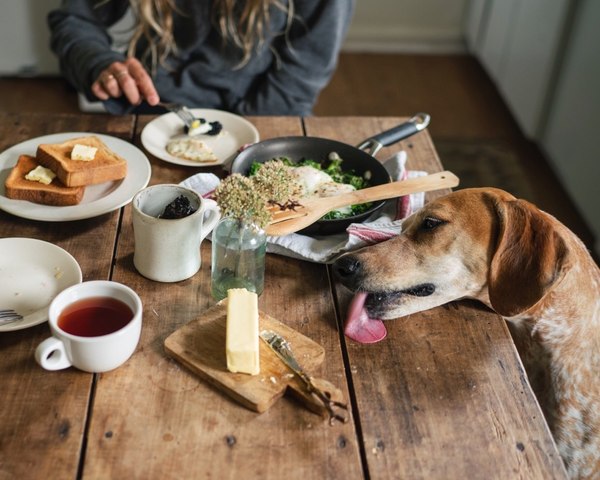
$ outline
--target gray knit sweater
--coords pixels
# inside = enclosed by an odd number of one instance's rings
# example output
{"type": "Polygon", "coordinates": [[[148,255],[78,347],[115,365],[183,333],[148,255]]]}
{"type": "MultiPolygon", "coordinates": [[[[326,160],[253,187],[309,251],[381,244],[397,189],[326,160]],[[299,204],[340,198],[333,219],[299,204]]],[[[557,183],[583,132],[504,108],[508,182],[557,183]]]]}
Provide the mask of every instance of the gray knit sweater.
{"type": "MultiPolygon", "coordinates": [[[[318,94],[328,82],[336,66],[338,53],[352,15],[355,0],[295,0],[296,17],[287,36],[280,35],[285,29],[286,17],[279,9],[272,8],[268,39],[242,68],[238,67],[241,57],[241,51],[232,45],[224,45],[221,37],[211,22],[211,2],[207,0],[176,0],[180,14],[175,14],[175,39],[179,49],[178,55],[169,57],[167,68],[160,66],[152,78],[162,101],[179,102],[191,107],[218,108],[246,115],[310,115],[318,94]]],[[[58,56],[63,74],[70,83],[91,100],[97,100],[89,89],[101,71],[113,62],[123,60],[125,56],[116,49],[106,29],[122,18],[128,8],[129,0],[63,0],[63,6],[47,15],[51,33],[51,47],[58,56]]],[[[104,102],[107,110],[113,113],[124,113],[133,109],[124,98],[104,102]]],[[[144,44],[139,44],[138,52],[144,51],[144,44]]]]}

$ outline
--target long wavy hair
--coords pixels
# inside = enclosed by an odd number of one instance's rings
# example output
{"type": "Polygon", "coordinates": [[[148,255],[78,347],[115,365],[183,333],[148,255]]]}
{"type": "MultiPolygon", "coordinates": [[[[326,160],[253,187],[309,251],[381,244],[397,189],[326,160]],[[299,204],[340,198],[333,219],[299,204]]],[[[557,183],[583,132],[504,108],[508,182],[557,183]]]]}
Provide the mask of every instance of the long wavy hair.
{"type": "MultiPolygon", "coordinates": [[[[212,22],[216,25],[220,32],[224,42],[231,42],[241,49],[242,58],[238,66],[242,66],[248,62],[254,49],[263,45],[266,37],[270,18],[270,8],[273,6],[285,12],[287,19],[286,33],[294,16],[294,0],[288,0],[287,5],[280,0],[244,0],[241,10],[236,4],[240,0],[213,0],[214,5],[212,22]]],[[[158,64],[164,64],[169,54],[177,54],[177,46],[175,42],[173,30],[173,13],[177,10],[174,0],[130,0],[130,4],[137,19],[137,23],[130,41],[127,52],[130,57],[134,55],[137,42],[142,38],[146,39],[148,47],[144,60],[155,70],[158,64]]]]}

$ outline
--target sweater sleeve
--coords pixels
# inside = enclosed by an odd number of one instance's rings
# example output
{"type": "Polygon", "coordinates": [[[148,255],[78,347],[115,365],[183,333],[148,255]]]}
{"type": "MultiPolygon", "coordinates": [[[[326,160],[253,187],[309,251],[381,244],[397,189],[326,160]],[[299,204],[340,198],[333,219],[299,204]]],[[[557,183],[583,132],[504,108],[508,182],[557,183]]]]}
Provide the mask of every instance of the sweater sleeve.
{"type": "Polygon", "coordinates": [[[295,2],[296,8],[296,17],[286,37],[280,37],[273,45],[277,53],[276,60],[270,69],[255,82],[249,95],[235,99],[235,92],[230,92],[229,102],[237,113],[248,115],[257,112],[265,114],[310,115],[318,94],[328,83],[336,67],[339,52],[352,16],[355,0],[304,0],[295,2]]]}
{"type": "Polygon", "coordinates": [[[91,0],[65,0],[60,8],[50,12],[47,19],[51,34],[50,41],[51,49],[58,57],[61,71],[65,78],[79,91],[85,93],[89,100],[97,100],[90,90],[92,84],[102,70],[115,61],[124,61],[125,55],[112,49],[112,40],[107,28],[123,16],[127,8],[128,2],[113,0],[109,2],[98,2],[91,0]]]}

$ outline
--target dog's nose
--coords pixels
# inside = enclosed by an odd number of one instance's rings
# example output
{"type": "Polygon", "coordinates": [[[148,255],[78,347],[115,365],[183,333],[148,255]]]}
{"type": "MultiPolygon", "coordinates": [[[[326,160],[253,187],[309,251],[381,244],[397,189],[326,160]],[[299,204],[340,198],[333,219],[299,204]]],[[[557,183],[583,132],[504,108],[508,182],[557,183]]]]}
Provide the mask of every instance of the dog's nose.
{"type": "Polygon", "coordinates": [[[338,277],[342,281],[351,279],[361,274],[362,269],[362,265],[360,261],[354,256],[344,255],[338,259],[334,262],[333,267],[334,272],[338,277]]]}

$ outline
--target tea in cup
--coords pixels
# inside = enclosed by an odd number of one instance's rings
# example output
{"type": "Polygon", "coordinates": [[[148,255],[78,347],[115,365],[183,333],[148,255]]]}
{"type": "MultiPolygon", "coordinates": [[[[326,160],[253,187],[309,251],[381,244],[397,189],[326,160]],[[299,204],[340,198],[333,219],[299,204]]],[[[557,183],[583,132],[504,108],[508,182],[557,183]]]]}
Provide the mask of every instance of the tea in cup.
{"type": "Polygon", "coordinates": [[[174,184],[162,184],[145,188],[136,194],[132,201],[133,212],[132,213],[135,245],[133,264],[140,274],[149,279],[162,282],[175,282],[184,280],[196,274],[201,266],[200,246],[202,241],[212,230],[220,218],[219,210],[215,202],[204,199],[193,190],[174,184]],[[166,215],[166,208],[174,205],[175,214],[183,211],[181,215],[166,215]],[[179,207],[178,202],[185,203],[185,207],[179,207]]]}
{"type": "Polygon", "coordinates": [[[51,303],[49,309],[49,324],[52,336],[43,341],[37,348],[35,354],[36,361],[46,370],[58,370],[73,366],[81,370],[95,373],[113,370],[127,361],[136,349],[140,337],[142,321],[142,302],[134,290],[120,283],[109,281],[89,281],[74,285],[59,293],[51,303]]]}

